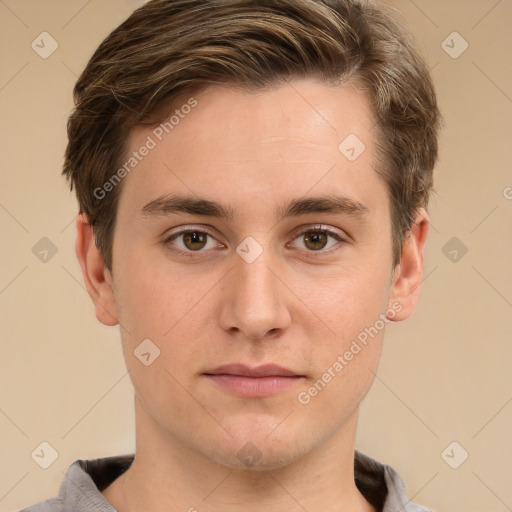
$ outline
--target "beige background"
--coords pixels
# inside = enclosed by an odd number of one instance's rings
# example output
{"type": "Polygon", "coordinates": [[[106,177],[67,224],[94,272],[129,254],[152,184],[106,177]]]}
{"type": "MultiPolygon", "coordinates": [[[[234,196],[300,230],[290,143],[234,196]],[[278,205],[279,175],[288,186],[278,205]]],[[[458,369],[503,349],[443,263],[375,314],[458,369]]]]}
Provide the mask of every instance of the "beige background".
{"type": "MultiPolygon", "coordinates": [[[[494,0],[392,0],[400,20],[411,29],[433,69],[446,125],[442,136],[440,162],[436,170],[437,194],[430,206],[432,226],[425,255],[426,265],[420,308],[409,321],[388,327],[384,352],[375,385],[362,406],[357,448],[396,468],[406,482],[411,499],[440,511],[488,512],[512,510],[512,314],[512,199],[511,145],[512,83],[511,54],[512,1],[494,0]],[[443,49],[442,42],[456,30],[470,46],[455,60],[443,49]],[[443,254],[443,247],[454,236],[469,249],[456,263],[443,254]],[[457,463],[464,448],[470,456],[458,469],[451,469],[440,454],[454,440],[462,446],[449,453],[448,461],[457,463]]],[[[0,29],[2,64],[0,72],[1,152],[0,222],[3,236],[0,283],[2,325],[0,409],[0,511],[12,511],[55,494],[66,469],[74,460],[131,452],[134,446],[132,391],[121,354],[118,330],[97,323],[74,253],[76,203],[60,173],[66,141],[65,122],[72,106],[71,91],[76,79],[99,42],[141,2],[135,0],[73,1],[0,0],[0,29]],[[42,469],[30,456],[43,440],[51,444],[60,455],[48,469],[42,469]],[[58,42],[58,50],[44,60],[31,47],[31,42],[44,30],[58,42]],[[43,263],[32,252],[33,246],[45,236],[57,247],[57,253],[43,263]]],[[[452,53],[462,48],[460,39],[447,38],[452,53]]]]}

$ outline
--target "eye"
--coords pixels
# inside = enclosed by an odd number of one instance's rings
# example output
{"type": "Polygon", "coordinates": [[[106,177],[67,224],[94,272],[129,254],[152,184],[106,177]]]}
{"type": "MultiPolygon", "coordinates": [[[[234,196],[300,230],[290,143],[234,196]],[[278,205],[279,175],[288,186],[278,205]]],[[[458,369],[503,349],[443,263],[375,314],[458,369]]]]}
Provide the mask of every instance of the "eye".
{"type": "Polygon", "coordinates": [[[181,254],[192,255],[189,253],[200,252],[204,252],[203,249],[211,249],[219,246],[219,244],[214,241],[212,233],[205,229],[187,228],[171,235],[165,239],[163,243],[167,246],[169,245],[176,246],[170,249],[181,254]]]}
{"type": "Polygon", "coordinates": [[[310,252],[331,252],[325,248],[329,249],[336,245],[335,241],[340,242],[347,242],[346,238],[337,232],[320,226],[316,226],[303,231],[297,236],[296,240],[302,240],[302,247],[299,248],[308,250],[310,252]],[[331,238],[331,243],[329,243],[329,238],[331,238]]]}
{"type": "MultiPolygon", "coordinates": [[[[213,233],[203,227],[201,228],[188,227],[172,234],[164,239],[163,244],[172,251],[178,254],[193,257],[195,253],[205,252],[210,249],[221,247],[223,245],[215,240],[213,233]]],[[[326,253],[338,242],[347,242],[346,238],[337,232],[321,226],[315,226],[304,230],[297,235],[294,240],[302,240],[298,248],[303,249],[309,252],[326,253]]]]}

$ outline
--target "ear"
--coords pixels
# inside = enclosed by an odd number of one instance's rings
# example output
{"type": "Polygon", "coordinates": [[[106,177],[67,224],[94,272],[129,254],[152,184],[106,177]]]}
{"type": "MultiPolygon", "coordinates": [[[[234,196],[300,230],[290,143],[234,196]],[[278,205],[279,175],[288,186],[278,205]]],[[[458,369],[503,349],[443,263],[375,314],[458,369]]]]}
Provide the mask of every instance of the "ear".
{"type": "Polygon", "coordinates": [[[404,320],[410,316],[415,310],[419,300],[420,288],[423,272],[423,248],[427,237],[429,226],[429,216],[423,207],[417,210],[414,223],[404,242],[400,263],[396,267],[393,275],[389,306],[396,313],[393,317],[389,317],[390,320],[399,321],[404,320]]]}
{"type": "Polygon", "coordinates": [[[118,315],[113,290],[112,277],[109,271],[105,267],[103,258],[96,246],[93,230],[89,222],[86,214],[82,213],[77,217],[76,224],[77,237],[76,235],[75,251],[82,270],[85,286],[95,306],[96,318],[102,323],[108,326],[114,326],[118,324],[118,315]]]}

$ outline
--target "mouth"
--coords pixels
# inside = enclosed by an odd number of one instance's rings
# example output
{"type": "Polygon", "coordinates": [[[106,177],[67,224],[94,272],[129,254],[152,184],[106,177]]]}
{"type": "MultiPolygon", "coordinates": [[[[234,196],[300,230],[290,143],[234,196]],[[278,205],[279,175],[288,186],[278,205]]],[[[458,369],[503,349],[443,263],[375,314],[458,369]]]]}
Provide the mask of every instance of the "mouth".
{"type": "Polygon", "coordinates": [[[289,388],[305,379],[305,375],[299,374],[289,369],[273,364],[268,364],[256,367],[253,367],[241,364],[222,365],[214,370],[203,373],[211,382],[225,391],[238,396],[246,398],[259,398],[274,395],[289,388]]]}

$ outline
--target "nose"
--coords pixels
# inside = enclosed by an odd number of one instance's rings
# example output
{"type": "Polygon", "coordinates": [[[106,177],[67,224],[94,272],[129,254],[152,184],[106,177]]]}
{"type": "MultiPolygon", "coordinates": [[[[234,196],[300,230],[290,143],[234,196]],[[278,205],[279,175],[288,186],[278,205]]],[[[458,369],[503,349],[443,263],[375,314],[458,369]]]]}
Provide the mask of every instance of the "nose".
{"type": "Polygon", "coordinates": [[[291,319],[289,308],[289,301],[292,294],[285,284],[284,279],[280,276],[279,265],[268,255],[270,251],[264,251],[259,257],[250,264],[236,254],[234,256],[234,266],[227,276],[222,289],[220,324],[225,331],[253,340],[260,340],[281,334],[290,325],[291,319]]]}

